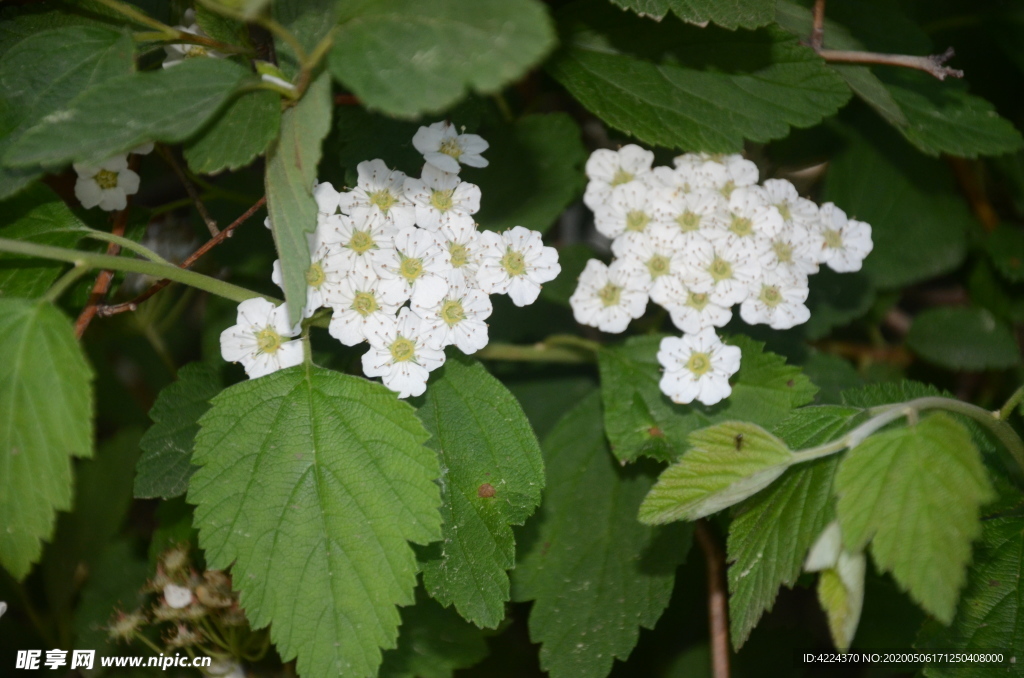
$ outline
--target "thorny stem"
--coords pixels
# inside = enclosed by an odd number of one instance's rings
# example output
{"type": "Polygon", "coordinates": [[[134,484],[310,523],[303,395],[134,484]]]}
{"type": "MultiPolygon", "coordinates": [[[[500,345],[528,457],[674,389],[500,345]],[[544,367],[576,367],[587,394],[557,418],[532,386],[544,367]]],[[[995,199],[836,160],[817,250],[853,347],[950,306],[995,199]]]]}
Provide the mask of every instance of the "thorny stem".
{"type": "Polygon", "coordinates": [[[204,222],[212,237],[216,237],[220,231],[215,220],[211,217],[195,187],[189,179],[171,151],[163,145],[158,145],[158,152],[161,156],[168,164],[181,182],[204,222]]]}
{"type": "Polygon", "coordinates": [[[725,556],[718,542],[712,533],[706,520],[701,519],[695,522],[694,534],[699,545],[705,556],[708,586],[708,610],[711,652],[712,678],[730,678],[729,639],[726,586],[724,581],[725,565],[725,556]]]}

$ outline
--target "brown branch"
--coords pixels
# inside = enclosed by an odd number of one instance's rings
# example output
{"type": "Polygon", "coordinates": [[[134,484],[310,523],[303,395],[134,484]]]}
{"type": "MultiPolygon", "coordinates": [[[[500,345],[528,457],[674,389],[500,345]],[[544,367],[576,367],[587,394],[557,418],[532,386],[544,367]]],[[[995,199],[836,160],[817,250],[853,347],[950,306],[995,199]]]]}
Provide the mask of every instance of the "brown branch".
{"type": "MultiPolygon", "coordinates": [[[[213,248],[231,236],[236,228],[253,216],[267,202],[264,196],[233,222],[215,236],[201,246],[180,264],[180,268],[187,269],[213,248]]],[[[137,310],[138,306],[168,285],[172,281],[164,279],[156,282],[138,296],[127,302],[114,305],[99,306],[98,314],[104,317],[137,310]]]]}
{"type": "MultiPolygon", "coordinates": [[[[98,314],[100,303],[109,291],[114,275],[114,271],[106,270],[101,270],[97,275],[87,303],[76,320],[75,327],[76,338],[81,339],[92,320],[98,314]]],[[[115,235],[123,237],[126,227],[131,197],[128,196],[129,204],[122,210],[118,211],[115,215],[111,232],[115,235]]],[[[117,255],[121,248],[118,244],[111,242],[107,244],[106,255],[117,255]]]]}
{"type": "Polygon", "coordinates": [[[158,147],[158,152],[170,166],[183,185],[212,236],[216,237],[220,232],[216,222],[210,215],[207,209],[201,199],[196,189],[174,156],[172,151],[162,145],[158,147]]]}
{"type": "Polygon", "coordinates": [[[704,519],[695,522],[695,537],[705,557],[708,583],[708,599],[712,674],[712,678],[729,678],[730,672],[728,615],[725,576],[725,555],[704,519]]]}
{"type": "Polygon", "coordinates": [[[999,224],[1000,219],[995,209],[989,200],[981,180],[975,170],[975,165],[966,159],[961,158],[947,157],[947,161],[953,170],[956,179],[962,191],[969,202],[976,216],[981,223],[985,231],[989,233],[993,232],[999,224]]]}
{"type": "Polygon", "coordinates": [[[337,106],[355,106],[362,105],[360,101],[355,95],[349,94],[336,94],[334,100],[334,104],[337,106]]]}
{"type": "Polygon", "coordinates": [[[824,34],[824,24],[825,0],[815,0],[813,12],[813,23],[810,41],[811,46],[815,51],[819,51],[823,48],[824,34]]]}

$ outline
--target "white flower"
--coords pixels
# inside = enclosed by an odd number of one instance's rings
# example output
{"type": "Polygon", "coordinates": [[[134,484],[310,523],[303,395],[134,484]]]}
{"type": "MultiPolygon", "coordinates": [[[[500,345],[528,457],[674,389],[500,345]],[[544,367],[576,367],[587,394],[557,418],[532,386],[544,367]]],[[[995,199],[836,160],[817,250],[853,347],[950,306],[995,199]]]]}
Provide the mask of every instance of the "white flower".
{"type": "Polygon", "coordinates": [[[669,276],[663,283],[664,306],[670,313],[673,324],[685,333],[694,334],[706,328],[724,326],[732,317],[731,309],[713,302],[707,289],[688,286],[681,276],[669,276]]]}
{"type": "Polygon", "coordinates": [[[622,273],[637,285],[649,293],[652,300],[659,305],[667,305],[671,299],[664,283],[674,276],[690,276],[689,252],[698,244],[708,246],[706,240],[697,233],[684,233],[673,227],[657,224],[644,233],[628,233],[613,242],[613,251],[619,259],[622,273]]]}
{"type": "Polygon", "coordinates": [[[818,232],[822,240],[821,261],[837,272],[854,272],[860,270],[863,260],[872,250],[871,228],[867,223],[847,218],[846,213],[832,203],[826,203],[820,207],[819,215],[818,232]]]}
{"type": "Polygon", "coordinates": [[[255,298],[244,301],[238,306],[237,323],[220,334],[221,349],[224,360],[231,362],[241,362],[249,378],[257,378],[285,368],[300,364],[303,360],[302,344],[298,341],[288,341],[284,338],[298,336],[299,326],[290,327],[288,323],[288,310],[286,304],[276,306],[263,298],[255,298]]]}
{"type": "Polygon", "coordinates": [[[588,159],[585,169],[589,181],[584,196],[584,202],[591,210],[596,212],[598,207],[606,201],[614,187],[628,183],[641,178],[650,172],[654,157],[653,153],[633,144],[629,144],[616,151],[605,149],[595,150],[588,159]]]}
{"type": "Polygon", "coordinates": [[[340,202],[340,193],[328,182],[320,182],[315,185],[313,189],[313,194],[318,206],[318,211],[321,215],[328,216],[337,213],[340,202]]]}
{"type": "Polygon", "coordinates": [[[176,585],[172,583],[169,583],[164,586],[163,591],[164,599],[168,607],[175,609],[181,609],[186,607],[191,604],[193,596],[191,590],[188,588],[176,585]]]}
{"type": "Polygon", "coordinates": [[[442,228],[440,235],[442,242],[442,247],[449,252],[451,268],[448,273],[448,280],[451,286],[459,285],[469,287],[478,287],[476,276],[481,260],[482,246],[479,233],[474,229],[465,229],[454,232],[446,228],[442,228]]]}
{"type": "Polygon", "coordinates": [[[387,257],[382,260],[380,266],[381,283],[379,288],[383,298],[390,303],[400,304],[411,299],[413,304],[426,307],[432,306],[440,301],[448,290],[448,275],[451,268],[450,253],[444,249],[438,237],[430,231],[413,227],[399,230],[394,239],[394,250],[390,250],[387,257]]]}
{"type": "Polygon", "coordinates": [[[770,203],[768,193],[758,186],[736,188],[730,196],[728,209],[728,221],[724,229],[718,228],[707,231],[705,234],[711,241],[724,240],[731,246],[738,246],[747,253],[760,258],[770,247],[771,239],[780,233],[784,227],[784,222],[777,208],[770,203]]]}
{"type": "Polygon", "coordinates": [[[648,294],[642,285],[637,284],[622,272],[619,262],[607,266],[599,260],[590,259],[579,277],[577,288],[569,300],[577,322],[597,328],[604,332],[621,333],[626,329],[630,321],[643,315],[648,301],[648,294]]]}
{"type": "Polygon", "coordinates": [[[335,214],[324,218],[317,228],[323,241],[337,243],[340,247],[337,252],[339,267],[349,275],[364,278],[377,278],[382,264],[393,255],[394,245],[393,240],[395,228],[379,216],[375,217],[354,218],[346,215],[335,214]]]}
{"type": "Polygon", "coordinates": [[[488,295],[481,290],[458,286],[451,286],[443,299],[432,307],[413,306],[413,310],[423,319],[423,330],[428,344],[439,349],[454,344],[464,353],[471,354],[487,345],[488,341],[488,329],[485,321],[492,313],[493,307],[488,295]]]}
{"type": "MultiPolygon", "coordinates": [[[[311,263],[305,274],[307,285],[306,303],[303,309],[303,316],[307,318],[312,316],[317,310],[326,304],[325,300],[331,289],[337,287],[351,271],[348,262],[341,252],[342,246],[335,242],[326,242],[321,238],[324,234],[319,228],[317,232],[307,237],[310,241],[311,263]]],[[[280,260],[275,260],[272,269],[272,281],[284,290],[283,277],[280,260]]]]}
{"type": "Polygon", "coordinates": [[[489,143],[477,134],[458,134],[451,122],[441,121],[428,126],[421,126],[414,136],[412,142],[417,151],[423,154],[427,163],[443,171],[457,174],[461,169],[460,164],[480,168],[485,167],[490,163],[480,155],[489,148],[489,143]]]}
{"type": "Polygon", "coordinates": [[[751,287],[760,275],[762,270],[758,261],[740,246],[732,245],[723,240],[714,242],[695,240],[686,252],[687,261],[690,265],[684,274],[683,279],[687,286],[701,290],[708,290],[712,303],[727,308],[744,300],[750,292],[751,287]]]}
{"type": "Polygon", "coordinates": [[[786,276],[774,271],[765,271],[760,280],[753,285],[750,296],[741,303],[740,316],[748,324],[768,324],[772,329],[784,330],[806,322],[810,316],[810,310],[804,305],[809,293],[805,278],[795,278],[786,276]]]}
{"type": "Polygon", "coordinates": [[[542,284],[555,278],[561,270],[556,249],[543,245],[541,233],[520,226],[516,226],[500,234],[490,231],[481,232],[482,261],[477,272],[477,282],[481,289],[489,294],[507,293],[515,305],[520,307],[534,303],[539,295],[542,284]]]}
{"type": "Polygon", "coordinates": [[[716,404],[731,394],[731,387],[728,380],[740,368],[741,352],[738,347],[725,345],[710,327],[696,334],[687,334],[680,338],[667,336],[661,342],[657,358],[665,371],[660,381],[660,389],[676,403],[687,404],[697,400],[707,406],[716,404]]]}
{"type": "Polygon", "coordinates": [[[687,154],[675,158],[674,163],[678,169],[686,173],[694,187],[702,186],[714,188],[728,199],[734,189],[758,184],[759,173],[755,164],[738,154],[727,155],[700,154],[687,154]]]}
{"type": "Polygon", "coordinates": [[[446,358],[443,350],[430,347],[427,343],[421,318],[405,306],[400,311],[399,316],[382,323],[367,337],[371,347],[362,357],[363,372],[370,377],[380,376],[385,386],[399,393],[399,398],[421,395],[425,390],[429,372],[442,366],[446,358]]]}
{"type": "MultiPolygon", "coordinates": [[[[200,57],[222,58],[226,55],[203,45],[184,43],[176,43],[163,46],[166,53],[162,66],[166,68],[180,64],[187,59],[200,57]]],[[[201,37],[209,37],[195,22],[187,26],[178,25],[174,27],[180,31],[201,37]]]]}
{"type": "Polygon", "coordinates": [[[404,189],[406,176],[402,171],[389,169],[382,160],[363,161],[357,165],[358,179],[356,188],[340,194],[339,201],[341,211],[361,221],[378,215],[396,228],[402,228],[414,225],[416,216],[415,205],[405,196],[404,189]]]}
{"type": "Polygon", "coordinates": [[[246,678],[247,675],[242,665],[236,661],[232,661],[221,659],[211,662],[210,666],[203,669],[206,675],[216,678],[246,678]]]}
{"type": "Polygon", "coordinates": [[[726,229],[732,217],[728,212],[726,199],[719,192],[705,188],[698,188],[688,192],[666,190],[657,192],[653,198],[653,209],[661,222],[672,225],[685,233],[709,229],[726,229]]]}
{"type": "Polygon", "coordinates": [[[127,205],[127,196],[137,193],[140,181],[138,174],[128,168],[127,156],[117,156],[107,160],[96,166],[79,163],[73,165],[78,177],[75,187],[75,195],[85,209],[97,206],[106,211],[123,210],[127,205]]]}
{"type": "Polygon", "coordinates": [[[480,208],[481,191],[478,186],[467,182],[461,182],[458,175],[440,170],[432,165],[428,164],[423,167],[421,179],[408,178],[405,182],[406,197],[415,205],[416,223],[421,227],[435,232],[444,227],[453,232],[461,230],[471,230],[475,228],[473,216],[480,208]]]}
{"type": "Polygon", "coordinates": [[[649,199],[649,188],[641,181],[633,181],[613,188],[607,200],[595,210],[595,226],[599,232],[609,238],[615,238],[626,232],[643,232],[656,218],[652,203],[649,199]]]}
{"type": "Polygon", "coordinates": [[[788,223],[795,223],[805,227],[811,227],[818,218],[819,208],[813,201],[800,197],[796,189],[791,182],[783,179],[768,179],[763,182],[762,186],[768,196],[770,203],[776,206],[784,220],[788,223]]]}
{"type": "Polygon", "coordinates": [[[334,311],[328,329],[329,333],[344,345],[352,346],[362,342],[383,323],[394,317],[400,304],[391,304],[384,300],[378,290],[379,282],[376,278],[351,277],[341,282],[336,288],[332,288],[326,300],[334,311]]]}
{"type": "Polygon", "coordinates": [[[794,221],[787,221],[784,229],[771,239],[769,248],[764,251],[759,258],[761,265],[768,270],[777,270],[784,275],[797,278],[804,278],[818,272],[819,268],[817,254],[821,251],[822,239],[807,228],[794,221]]]}

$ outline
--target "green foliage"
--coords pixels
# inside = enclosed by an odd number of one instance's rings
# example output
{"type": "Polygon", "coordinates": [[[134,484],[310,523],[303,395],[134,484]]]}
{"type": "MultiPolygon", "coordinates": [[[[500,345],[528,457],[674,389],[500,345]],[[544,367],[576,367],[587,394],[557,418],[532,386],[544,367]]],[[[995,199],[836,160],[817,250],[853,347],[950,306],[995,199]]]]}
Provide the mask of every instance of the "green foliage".
{"type": "Polygon", "coordinates": [[[980,533],[979,506],[994,497],[977,449],[966,429],[945,413],[935,413],[908,427],[877,433],[846,453],[834,480],[838,499],[837,509],[846,548],[853,551],[863,550],[870,541],[872,554],[879,569],[892,572],[894,577],[925,609],[947,624],[952,618],[971,552],[971,543],[980,533]]]}
{"type": "Polygon", "coordinates": [[[986,310],[975,308],[937,308],[925,311],[916,317],[907,338],[908,345],[925,359],[949,368],[973,370],[1010,367],[1020,363],[1020,354],[1011,330],[986,310]]]}
{"type": "Polygon", "coordinates": [[[996,269],[1008,280],[1014,282],[1024,282],[1024,232],[1021,228],[1011,226],[1007,224],[1000,224],[995,231],[990,234],[986,242],[986,248],[996,269]]]}
{"type": "Polygon", "coordinates": [[[310,265],[309,234],[315,229],[317,221],[317,205],[312,195],[312,189],[317,177],[316,169],[321,157],[321,143],[330,128],[331,109],[330,82],[326,75],[321,75],[312,84],[302,101],[282,115],[280,138],[268,150],[265,185],[271,226],[281,266],[284,290],[291,323],[297,323],[301,318],[306,299],[307,284],[305,274],[310,265]]]}
{"type": "Polygon", "coordinates": [[[755,28],[772,22],[774,18],[774,0],[611,0],[614,4],[642,15],[661,20],[670,10],[681,19],[690,23],[712,22],[727,28],[734,29],[738,27],[755,28]]]}
{"type": "Polygon", "coordinates": [[[449,358],[438,377],[432,381],[418,414],[431,438],[428,445],[437,452],[440,468],[442,541],[429,547],[422,553],[424,586],[431,596],[446,606],[453,604],[463,617],[481,627],[496,627],[505,615],[504,605],[511,595],[507,571],[515,566],[515,540],[510,526],[523,524],[540,502],[544,473],[540,448],[521,407],[513,395],[478,363],[466,358],[449,358]]]}
{"type": "MultiPolygon", "coordinates": [[[[727,549],[730,566],[728,572],[731,637],[734,646],[738,648],[744,643],[763,613],[771,610],[781,585],[793,587],[800,573],[807,551],[833,516],[832,481],[839,459],[828,457],[788,468],[774,484],[739,505],[729,530],[727,549]]],[[[839,436],[861,410],[848,407],[822,406],[799,409],[773,430],[791,449],[802,449],[825,443],[839,436]]]]}
{"type": "Polygon", "coordinates": [[[415,605],[401,609],[402,622],[397,647],[385,653],[378,678],[451,678],[454,670],[471,666],[477,663],[487,655],[487,648],[482,631],[465,621],[452,609],[447,609],[419,592],[415,605]]]}
{"type": "Polygon", "coordinates": [[[799,45],[796,39],[775,28],[733,33],[713,28],[701,29],[668,17],[659,24],[623,13],[607,3],[594,1],[571,4],[559,17],[565,36],[562,50],[547,65],[548,70],[584,105],[607,123],[649,144],[708,152],[734,152],[741,149],[744,139],[764,142],[786,135],[791,127],[808,127],[835,113],[850,95],[846,84],[808,48],[799,45]]]}
{"type": "Polygon", "coordinates": [[[380,648],[395,647],[400,615],[395,606],[412,604],[417,567],[409,541],[424,544],[440,537],[438,462],[433,452],[422,445],[428,437],[411,409],[383,387],[352,376],[310,366],[293,368],[229,387],[211,401],[212,407],[201,420],[193,460],[200,468],[190,480],[188,500],[196,504],[195,519],[209,566],[222,569],[230,567],[249,620],[255,629],[273,622],[271,635],[284,661],[297,657],[300,675],[369,676],[381,663],[380,648]]]}
{"type": "Polygon", "coordinates": [[[788,366],[780,356],[763,351],[764,345],[741,336],[735,337],[729,341],[742,349],[741,369],[733,379],[733,394],[720,404],[708,407],[695,403],[685,406],[674,405],[659,389],[660,370],[656,357],[661,335],[629,338],[622,346],[601,350],[599,356],[605,424],[613,452],[620,460],[631,461],[642,455],[666,461],[676,458],[686,446],[686,437],[690,432],[714,423],[730,420],[747,420],[764,427],[770,427],[784,419],[792,408],[810,403],[816,389],[797,367],[788,366]]]}
{"type": "Polygon", "coordinates": [[[669,602],[677,566],[685,559],[689,544],[689,530],[682,526],[650,527],[636,524],[636,511],[652,483],[651,475],[638,465],[625,468],[616,463],[605,444],[600,413],[600,401],[596,393],[586,397],[564,417],[544,441],[547,481],[538,535],[514,572],[517,600],[534,600],[529,622],[531,640],[541,643],[541,666],[554,677],[599,678],[608,674],[615,658],[626,659],[638,640],[639,627],[652,628],[669,602]]]}
{"type": "Polygon", "coordinates": [[[91,457],[93,449],[93,406],[90,385],[92,372],[76,341],[70,320],[50,304],[17,299],[0,298],[0,351],[6,358],[0,362],[0,419],[7,423],[0,429],[0,449],[5,460],[4,471],[0,476],[0,523],[6,526],[0,533],[0,563],[18,580],[23,579],[40,556],[43,540],[48,540],[53,534],[56,510],[70,510],[72,503],[72,457],[91,457]]]}
{"type": "Polygon", "coordinates": [[[277,136],[280,127],[281,113],[280,97],[273,92],[262,90],[243,94],[230,104],[218,118],[185,146],[184,155],[191,170],[199,174],[214,174],[226,169],[233,170],[246,166],[265,151],[269,145],[277,136]]]}
{"type": "Polygon", "coordinates": [[[336,79],[355,93],[368,108],[408,117],[423,113],[436,113],[453,104],[470,89],[482,93],[493,93],[535,64],[553,45],[554,33],[543,5],[535,0],[381,0],[359,3],[343,11],[342,23],[335,36],[330,58],[331,71],[336,79]]]}
{"type": "Polygon", "coordinates": [[[196,468],[191,462],[195,439],[199,429],[199,419],[209,410],[209,400],[222,390],[223,384],[218,371],[208,364],[197,362],[182,367],[178,374],[178,379],[161,391],[150,412],[153,423],[139,442],[142,452],[138,462],[134,484],[134,495],[139,498],[170,498],[184,494],[188,487],[188,481],[196,468]]]}
{"type": "Polygon", "coordinates": [[[664,471],[640,507],[639,519],[646,524],[659,524],[680,520],[696,520],[738,503],[765,488],[779,477],[792,462],[792,454],[784,442],[757,426],[746,422],[726,422],[692,432],[687,439],[689,449],[678,460],[664,471]]]}

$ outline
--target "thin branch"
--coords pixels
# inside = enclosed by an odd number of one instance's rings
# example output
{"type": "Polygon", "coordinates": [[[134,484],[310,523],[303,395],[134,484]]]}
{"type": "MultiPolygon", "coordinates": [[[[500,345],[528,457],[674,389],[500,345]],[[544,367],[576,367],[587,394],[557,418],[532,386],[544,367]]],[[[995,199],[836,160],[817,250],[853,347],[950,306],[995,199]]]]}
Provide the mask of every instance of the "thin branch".
{"type": "Polygon", "coordinates": [[[813,23],[810,44],[815,51],[819,51],[823,48],[824,34],[824,24],[825,0],[815,0],[813,12],[813,23]]]}
{"type": "MultiPolygon", "coordinates": [[[[231,236],[236,228],[253,216],[267,202],[264,196],[233,222],[211,239],[201,246],[181,263],[179,267],[186,270],[213,248],[231,236]]],[[[98,311],[100,315],[105,317],[125,312],[137,310],[139,305],[171,283],[170,279],[163,279],[158,281],[132,300],[119,304],[102,306],[98,311]]]]}
{"type": "MultiPolygon", "coordinates": [[[[78,317],[75,324],[75,333],[77,338],[81,339],[92,320],[96,316],[100,302],[104,299],[110,288],[114,275],[113,270],[101,270],[98,274],[86,305],[78,317]]],[[[116,213],[112,228],[112,234],[119,237],[123,237],[126,227],[132,196],[128,196],[125,208],[116,213]]],[[[122,247],[116,242],[108,242],[106,255],[116,256],[122,247]]],[[[135,169],[137,156],[132,158],[131,169],[135,169]]]]}
{"type": "Polygon", "coordinates": [[[216,222],[210,215],[195,187],[189,179],[170,149],[160,144],[158,147],[158,152],[170,166],[183,185],[212,236],[216,237],[220,232],[216,222]]]}
{"type": "Polygon", "coordinates": [[[702,519],[695,523],[695,537],[705,557],[708,583],[708,604],[712,673],[712,678],[730,678],[729,636],[726,587],[725,580],[725,557],[723,552],[706,521],[702,519]]]}

